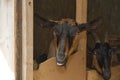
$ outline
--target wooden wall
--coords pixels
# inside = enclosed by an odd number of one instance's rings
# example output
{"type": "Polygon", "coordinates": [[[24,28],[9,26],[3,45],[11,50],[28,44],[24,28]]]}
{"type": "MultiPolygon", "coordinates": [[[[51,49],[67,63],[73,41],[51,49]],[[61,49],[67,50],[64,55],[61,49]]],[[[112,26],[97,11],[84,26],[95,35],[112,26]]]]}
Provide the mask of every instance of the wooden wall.
{"type": "Polygon", "coordinates": [[[120,34],[120,26],[119,28],[120,22],[119,24],[120,18],[119,16],[120,12],[120,4],[119,6],[120,2],[119,0],[97,0],[91,1],[93,0],[88,0],[88,20],[90,20],[97,17],[102,17],[102,24],[100,25],[101,29],[102,30],[99,30],[103,32],[107,30],[111,32],[109,33],[116,34],[120,34]]]}
{"type": "Polygon", "coordinates": [[[69,18],[73,18],[74,20],[75,16],[75,2],[77,1],[73,0],[34,0],[34,12],[36,12],[40,14],[42,16],[46,18],[54,19],[69,18]]]}
{"type": "Polygon", "coordinates": [[[98,17],[101,17],[101,23],[99,27],[99,29],[97,29],[97,31],[102,41],[104,40],[104,36],[103,36],[107,30],[109,33],[110,34],[120,35],[120,21],[119,23],[120,19],[119,15],[120,13],[120,0],[88,0],[88,21],[89,21],[98,17]]]}
{"type": "Polygon", "coordinates": [[[101,17],[102,21],[102,25],[101,23],[100,28],[102,29],[98,30],[102,32],[100,33],[103,33],[108,30],[111,34],[120,34],[120,26],[119,28],[120,24],[119,22],[120,20],[120,16],[119,18],[120,10],[120,4],[119,6],[120,2],[119,0],[97,0],[91,1],[93,0],[88,0],[88,20],[89,20],[93,19],[97,17],[101,17]]]}

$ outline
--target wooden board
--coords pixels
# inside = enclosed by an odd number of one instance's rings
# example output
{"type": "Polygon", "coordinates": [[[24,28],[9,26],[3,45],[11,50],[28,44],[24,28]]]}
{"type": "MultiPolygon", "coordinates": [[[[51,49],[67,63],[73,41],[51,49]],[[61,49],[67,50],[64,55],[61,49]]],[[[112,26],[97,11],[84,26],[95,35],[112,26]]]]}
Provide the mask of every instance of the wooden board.
{"type": "Polygon", "coordinates": [[[113,67],[112,70],[112,76],[110,80],[120,80],[120,66],[115,66],[117,67],[113,67]]]}
{"type": "Polygon", "coordinates": [[[84,76],[84,65],[83,67],[84,58],[83,54],[85,53],[86,47],[85,49],[86,45],[85,47],[86,41],[86,37],[85,32],[82,32],[80,35],[80,44],[79,42],[80,46],[79,51],[75,54],[71,56],[70,57],[68,60],[67,65],[66,63],[66,67],[61,67],[57,66],[55,60],[56,62],[55,58],[51,58],[49,59],[45,62],[41,64],[39,70],[35,71],[34,72],[34,80],[81,80],[81,79],[83,80],[84,76]]]}
{"type": "MultiPolygon", "coordinates": [[[[103,80],[103,79],[95,70],[91,70],[87,72],[88,78],[87,76],[87,80],[103,80]]],[[[112,67],[112,75],[110,80],[120,80],[120,66],[115,66],[117,67],[112,67]]]]}
{"type": "Polygon", "coordinates": [[[22,80],[33,80],[33,0],[22,0],[22,80]]]}
{"type": "Polygon", "coordinates": [[[94,70],[89,70],[91,71],[87,71],[87,80],[103,80],[101,76],[94,70]]]}
{"type": "MultiPolygon", "coordinates": [[[[76,0],[76,21],[77,23],[81,24],[81,23],[86,23],[87,20],[87,0],[76,0]]],[[[85,42],[85,44],[82,45],[80,45],[80,48],[83,47],[83,49],[85,49],[82,54],[80,56],[83,57],[83,62],[81,62],[81,67],[82,67],[81,69],[82,69],[82,75],[81,75],[82,76],[82,80],[86,80],[86,44],[87,44],[87,42],[85,42]],[[83,46],[84,46],[84,47],[83,46]]],[[[86,36],[86,32],[83,33],[86,36]]],[[[87,37],[85,37],[85,40],[87,40],[87,37]]]]}
{"type": "Polygon", "coordinates": [[[14,28],[15,32],[15,80],[22,80],[22,26],[21,28],[22,24],[22,0],[15,0],[15,30],[14,28]]]}

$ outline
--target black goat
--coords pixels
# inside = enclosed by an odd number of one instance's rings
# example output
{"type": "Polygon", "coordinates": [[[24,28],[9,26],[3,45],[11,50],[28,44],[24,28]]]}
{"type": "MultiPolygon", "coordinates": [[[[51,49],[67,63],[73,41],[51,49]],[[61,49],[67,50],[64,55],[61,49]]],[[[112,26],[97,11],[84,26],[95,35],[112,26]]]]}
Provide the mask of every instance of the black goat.
{"type": "Polygon", "coordinates": [[[113,49],[110,47],[107,37],[107,33],[105,37],[105,42],[102,43],[98,37],[96,33],[92,32],[91,32],[94,39],[96,43],[95,42],[95,46],[93,50],[94,54],[93,59],[94,57],[93,62],[93,64],[96,69],[98,72],[99,73],[103,76],[104,80],[109,80],[111,76],[111,68],[112,54],[113,49]]]}

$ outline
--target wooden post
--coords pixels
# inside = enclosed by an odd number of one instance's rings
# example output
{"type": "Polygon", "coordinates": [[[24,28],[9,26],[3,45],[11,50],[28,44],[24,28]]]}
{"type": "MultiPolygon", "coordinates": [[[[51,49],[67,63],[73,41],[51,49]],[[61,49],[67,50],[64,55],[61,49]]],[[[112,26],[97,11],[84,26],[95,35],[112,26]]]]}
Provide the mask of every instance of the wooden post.
{"type": "Polygon", "coordinates": [[[15,21],[14,19],[15,23],[15,30],[14,28],[15,32],[15,80],[22,80],[22,0],[15,0],[15,21]]]}
{"type": "MultiPolygon", "coordinates": [[[[87,0],[76,0],[76,22],[80,24],[81,23],[85,23],[87,19],[87,0]]],[[[81,65],[82,73],[84,73],[80,76],[83,76],[82,80],[86,80],[87,79],[86,70],[86,50],[87,46],[86,48],[87,40],[87,38],[85,30],[82,34],[81,32],[81,36],[85,36],[81,38],[80,41],[80,46],[78,47],[79,49],[82,53],[83,54],[78,55],[82,57],[82,61],[81,65]]]]}
{"type": "Polygon", "coordinates": [[[33,0],[22,0],[22,80],[33,80],[33,0]]]}
{"type": "Polygon", "coordinates": [[[77,23],[85,23],[87,20],[87,0],[76,0],[76,19],[77,23]]]}

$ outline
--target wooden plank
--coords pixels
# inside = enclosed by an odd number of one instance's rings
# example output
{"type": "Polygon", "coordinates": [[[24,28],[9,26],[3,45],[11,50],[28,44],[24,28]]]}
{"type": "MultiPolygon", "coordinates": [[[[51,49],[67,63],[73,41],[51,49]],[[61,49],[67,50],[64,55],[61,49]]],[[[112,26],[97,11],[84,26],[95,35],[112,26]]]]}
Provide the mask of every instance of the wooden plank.
{"type": "Polygon", "coordinates": [[[14,19],[15,23],[15,30],[14,28],[15,32],[15,80],[22,80],[22,26],[21,28],[22,24],[22,0],[15,0],[15,4],[14,2],[15,6],[15,21],[14,19]]]}
{"type": "Polygon", "coordinates": [[[56,61],[55,58],[51,58],[46,61],[40,65],[40,66],[39,70],[34,71],[34,80],[64,80],[62,79],[67,80],[81,80],[81,79],[83,80],[83,71],[82,73],[84,66],[81,66],[83,62],[83,60],[84,60],[82,56],[85,50],[84,49],[85,45],[84,43],[86,42],[85,38],[86,40],[86,35],[83,34],[86,32],[82,32],[81,34],[80,32],[79,39],[80,37],[80,42],[79,42],[82,47],[77,53],[71,56],[70,57],[67,62],[66,66],[64,67],[60,67],[56,65],[56,61]]]}
{"type": "Polygon", "coordinates": [[[76,0],[76,19],[77,23],[85,23],[87,20],[87,0],[76,0]]]}
{"type": "MultiPolygon", "coordinates": [[[[85,23],[87,20],[87,0],[76,0],[76,22],[80,24],[81,23],[85,23]]],[[[86,49],[87,39],[86,32],[82,32],[84,33],[80,36],[84,36],[85,37],[80,40],[80,44],[79,49],[82,50],[83,54],[82,52],[82,55],[78,55],[82,57],[82,62],[80,66],[82,67],[81,70],[81,72],[84,74],[80,75],[82,80],[86,80],[86,75],[87,77],[86,72],[86,49]]]]}
{"type": "MultiPolygon", "coordinates": [[[[111,70],[112,76],[111,74],[111,79],[109,80],[120,80],[120,66],[114,66],[116,67],[112,67],[111,70]]],[[[94,70],[89,70],[91,71],[87,71],[87,76],[88,74],[87,80],[103,80],[103,78],[94,70]]]]}
{"type": "Polygon", "coordinates": [[[33,80],[33,0],[22,0],[22,80],[33,80]]]}
{"type": "Polygon", "coordinates": [[[116,67],[112,67],[112,75],[110,80],[120,80],[120,66],[114,66],[116,67]]]}
{"type": "Polygon", "coordinates": [[[103,78],[94,70],[89,70],[91,71],[87,71],[87,80],[103,80],[103,78]]]}

